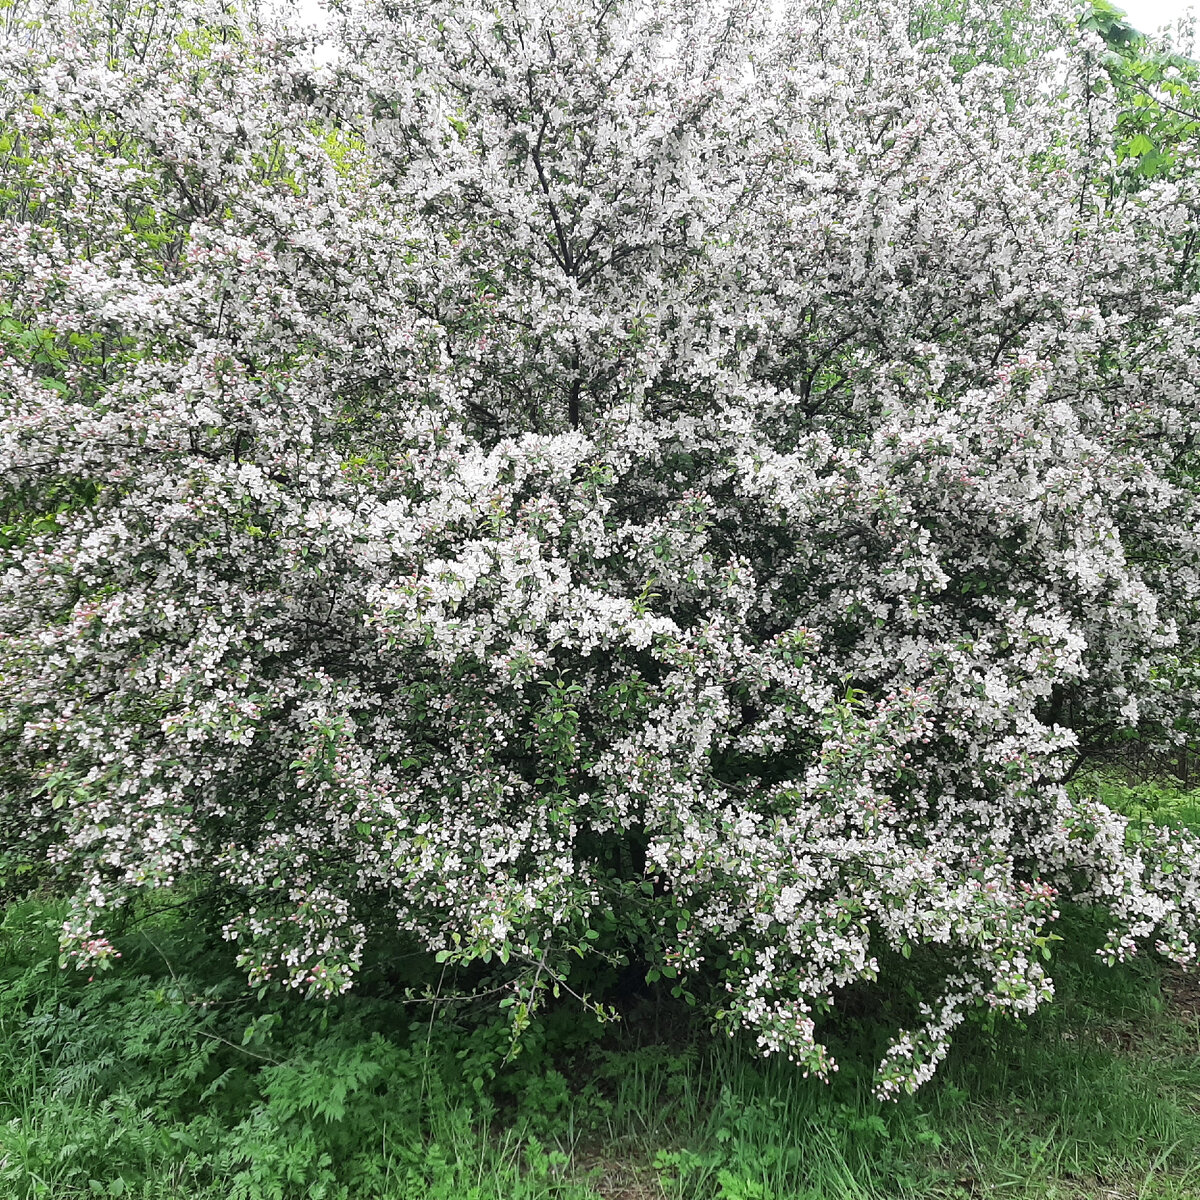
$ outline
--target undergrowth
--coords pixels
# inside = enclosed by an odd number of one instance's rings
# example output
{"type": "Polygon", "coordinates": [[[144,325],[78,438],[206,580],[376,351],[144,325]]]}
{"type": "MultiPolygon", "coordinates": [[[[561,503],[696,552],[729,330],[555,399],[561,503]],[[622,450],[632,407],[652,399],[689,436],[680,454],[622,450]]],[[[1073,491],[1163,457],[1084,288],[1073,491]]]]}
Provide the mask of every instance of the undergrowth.
{"type": "MultiPolygon", "coordinates": [[[[200,905],[134,912],[120,938],[124,958],[112,972],[92,978],[56,965],[62,904],[37,893],[7,904],[0,928],[0,1194],[7,1199],[139,1196],[151,1200],[536,1200],[648,1200],[870,1200],[897,1197],[1200,1197],[1200,986],[1148,959],[1110,969],[1085,950],[1060,951],[1053,966],[1060,999],[1022,1026],[977,1027],[960,1039],[936,1081],[912,1098],[883,1106],[869,1096],[869,1074],[882,1014],[848,1004],[830,1035],[844,1066],[830,1087],[805,1079],[783,1062],[760,1060],[746,1045],[710,1037],[701,1019],[667,993],[620,977],[604,981],[624,1020],[600,1027],[566,1001],[541,1013],[514,1057],[504,1023],[452,1002],[415,1004],[403,989],[438,979],[436,965],[393,948],[380,951],[357,992],[328,1003],[253,996],[230,969],[228,954],[200,905]]],[[[1104,779],[1092,782],[1147,822],[1189,817],[1198,796],[1104,779]]],[[[1090,914],[1065,914],[1075,927],[1061,945],[1087,947],[1090,914]]]]}

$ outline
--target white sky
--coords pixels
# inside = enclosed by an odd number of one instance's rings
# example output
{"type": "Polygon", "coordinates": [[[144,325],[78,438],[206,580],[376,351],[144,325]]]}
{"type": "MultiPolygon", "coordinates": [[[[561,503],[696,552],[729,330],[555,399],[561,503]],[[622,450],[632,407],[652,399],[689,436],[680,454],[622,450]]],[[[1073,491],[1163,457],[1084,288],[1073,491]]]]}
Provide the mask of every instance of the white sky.
{"type": "Polygon", "coordinates": [[[1133,27],[1144,33],[1155,33],[1162,25],[1173,23],[1189,6],[1188,0],[1113,0],[1117,5],[1125,10],[1133,27]]]}

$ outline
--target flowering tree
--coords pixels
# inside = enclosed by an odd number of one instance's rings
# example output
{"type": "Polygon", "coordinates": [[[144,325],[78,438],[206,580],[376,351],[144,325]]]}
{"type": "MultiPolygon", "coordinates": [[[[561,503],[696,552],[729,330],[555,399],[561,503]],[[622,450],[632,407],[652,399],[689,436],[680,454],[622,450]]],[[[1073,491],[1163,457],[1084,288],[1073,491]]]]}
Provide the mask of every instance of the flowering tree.
{"type": "MultiPolygon", "coordinates": [[[[625,947],[680,984],[703,970],[727,991],[715,1018],[822,1075],[835,1068],[815,1024],[851,985],[913,973],[925,990],[877,1071],[881,1095],[916,1086],[935,1070],[953,1028],[974,1010],[1030,1011],[1053,993],[1044,963],[1063,898],[1110,911],[1109,958],[1146,946],[1189,964],[1200,924],[1200,846],[1165,828],[1134,838],[1124,819],[1063,786],[1086,757],[1129,735],[1170,743],[1194,710],[1199,612],[1197,171],[1111,190],[1115,103],[1097,83],[1103,45],[1059,0],[1030,0],[999,41],[983,8],[798,2],[777,16],[758,0],[376,1],[338,11],[336,65],[314,68],[304,35],[263,13],[190,0],[134,0],[124,9],[78,2],[15,18],[0,52],[1,317],[0,848],[10,862],[44,859],[79,886],[63,954],[93,964],[112,953],[103,915],[138,891],[206,879],[230,908],[225,929],[251,979],[326,993],[348,988],[370,932],[397,926],[452,963],[493,962],[519,1020],[574,956],[625,947]]],[[[1185,135],[1174,162],[1196,161],[1185,135]]]]}

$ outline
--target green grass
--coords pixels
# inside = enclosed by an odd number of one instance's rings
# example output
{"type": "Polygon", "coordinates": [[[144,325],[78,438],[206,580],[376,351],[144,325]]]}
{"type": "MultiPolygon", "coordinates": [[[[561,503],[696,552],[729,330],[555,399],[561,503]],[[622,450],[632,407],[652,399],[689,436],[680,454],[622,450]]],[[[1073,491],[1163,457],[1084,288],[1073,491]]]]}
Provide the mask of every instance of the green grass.
{"type": "Polygon", "coordinates": [[[654,1114],[638,1130],[627,1120],[614,1122],[612,1143],[658,1164],[667,1195],[777,1198],[934,1196],[1093,1197],[1200,1197],[1200,1015],[1166,1000],[1157,971],[1117,970],[1081,962],[1060,964],[1065,1003],[1020,1029],[1006,1028],[990,1039],[981,1033],[960,1043],[940,1078],[911,1101],[882,1106],[870,1099],[863,1074],[838,1080],[830,1089],[799,1078],[783,1064],[768,1064],[720,1047],[682,1067],[677,1060],[630,1059],[620,1109],[624,1114],[654,1114]]]}
{"type": "Polygon", "coordinates": [[[1130,817],[1135,828],[1156,825],[1200,829],[1200,788],[1184,789],[1169,778],[1144,780],[1116,767],[1101,771],[1094,771],[1083,778],[1077,786],[1095,796],[1108,806],[1130,817]]]}
{"type": "MultiPolygon", "coordinates": [[[[93,980],[56,967],[60,904],[36,895],[9,904],[0,923],[0,1198],[139,1196],[149,1200],[541,1200],[650,1200],[892,1200],[896,1198],[1200,1198],[1200,983],[1149,960],[1109,969],[1087,951],[1088,914],[1073,914],[1074,933],[1053,966],[1060,1000],[1027,1022],[964,1034],[936,1080],[914,1098],[882,1106],[869,1096],[871,1048],[879,1033],[865,1017],[832,1030],[843,1069],[828,1088],[725,1039],[713,1041],[689,1013],[658,997],[633,1003],[622,1026],[600,1028],[564,1004],[537,1021],[521,1054],[506,1063],[507,1030],[489,1017],[412,1005],[387,981],[396,961],[375,963],[363,991],[327,1004],[251,997],[229,966],[228,949],[187,906],[135,918],[120,941],[125,955],[116,969],[93,980]]],[[[1138,794],[1150,821],[1195,802],[1166,790],[1138,794]]]]}

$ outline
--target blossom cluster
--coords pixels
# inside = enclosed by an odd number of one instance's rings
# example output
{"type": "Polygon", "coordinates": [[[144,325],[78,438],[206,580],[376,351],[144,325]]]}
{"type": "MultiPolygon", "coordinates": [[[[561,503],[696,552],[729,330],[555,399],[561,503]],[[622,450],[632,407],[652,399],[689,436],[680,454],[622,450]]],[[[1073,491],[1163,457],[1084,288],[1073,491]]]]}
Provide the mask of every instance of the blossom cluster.
{"type": "Polygon", "coordinates": [[[1115,100],[1096,84],[1103,47],[1063,0],[1028,0],[998,32],[987,6],[872,0],[851,6],[759,0],[367,0],[339,5],[332,61],[315,66],[312,32],[264,10],[212,0],[139,0],[117,11],[61,0],[0,45],[0,852],[43,858],[78,890],[63,945],[81,961],[111,952],[95,924],[139,891],[203,880],[225,895],[228,936],[251,980],[328,993],[348,988],[372,933],[397,928],[455,961],[490,960],[535,983],[614,928],[670,978],[717,971],[728,996],[717,1017],[821,1076],[834,1069],[818,1021],[851,988],[919,970],[925,992],[879,1067],[881,1095],[927,1080],[963,1019],[991,1008],[1025,1014],[1053,994],[1045,963],[1059,904],[1080,901],[1111,912],[1110,958],[1147,946],[1190,964],[1200,929],[1200,844],[1178,830],[1131,835],[1122,817],[1064,787],[1081,762],[1131,736],[1170,745],[1194,719],[1200,622],[1200,263],[1200,171],[1113,190],[1115,100]]]}

